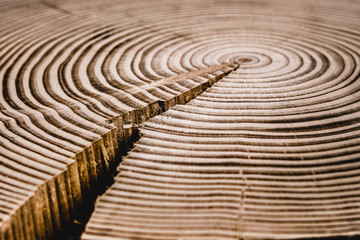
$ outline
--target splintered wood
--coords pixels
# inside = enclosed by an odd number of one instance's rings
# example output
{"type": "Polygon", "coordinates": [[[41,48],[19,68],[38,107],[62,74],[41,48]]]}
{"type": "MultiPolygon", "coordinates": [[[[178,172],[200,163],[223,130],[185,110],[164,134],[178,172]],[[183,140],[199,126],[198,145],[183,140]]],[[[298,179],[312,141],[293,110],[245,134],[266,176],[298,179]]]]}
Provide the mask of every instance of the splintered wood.
{"type": "Polygon", "coordinates": [[[31,239],[59,239],[68,237],[75,223],[83,222],[98,194],[105,193],[97,198],[94,211],[81,237],[85,240],[120,239],[293,239],[351,237],[360,238],[360,1],[310,0],[288,2],[276,0],[234,1],[176,0],[160,1],[58,1],[16,0],[0,2],[0,240],[31,239]]]}

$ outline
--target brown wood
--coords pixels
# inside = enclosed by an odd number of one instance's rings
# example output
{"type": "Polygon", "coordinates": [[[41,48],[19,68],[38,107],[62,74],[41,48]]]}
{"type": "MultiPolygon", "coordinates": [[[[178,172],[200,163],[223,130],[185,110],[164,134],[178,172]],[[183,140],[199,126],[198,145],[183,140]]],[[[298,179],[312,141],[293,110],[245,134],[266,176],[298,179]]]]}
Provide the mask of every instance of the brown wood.
{"type": "Polygon", "coordinates": [[[310,0],[288,2],[276,0],[236,1],[175,0],[163,1],[93,1],[5,0],[0,3],[0,239],[44,239],[65,238],[73,225],[84,219],[88,207],[112,182],[115,168],[120,171],[111,187],[97,201],[94,213],[81,238],[90,239],[289,239],[324,237],[360,237],[359,169],[360,147],[359,79],[360,73],[360,1],[310,0]],[[131,150],[118,168],[121,157],[131,150]]]}

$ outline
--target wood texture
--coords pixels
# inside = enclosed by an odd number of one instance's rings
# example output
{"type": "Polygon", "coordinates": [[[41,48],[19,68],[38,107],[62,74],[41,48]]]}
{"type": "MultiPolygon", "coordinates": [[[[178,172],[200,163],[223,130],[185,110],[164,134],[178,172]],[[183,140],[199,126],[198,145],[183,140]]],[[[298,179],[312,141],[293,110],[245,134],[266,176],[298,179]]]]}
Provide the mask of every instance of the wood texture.
{"type": "Polygon", "coordinates": [[[172,0],[164,1],[67,1],[5,0],[0,3],[0,239],[44,239],[61,238],[74,220],[81,218],[85,207],[112,182],[112,176],[121,159],[136,138],[141,138],[118,168],[115,184],[97,201],[95,210],[82,239],[287,239],[321,237],[358,236],[360,229],[359,202],[360,114],[359,94],[360,58],[360,1],[283,1],[277,0],[235,1],[172,0]]]}
{"type": "Polygon", "coordinates": [[[297,239],[319,237],[352,236],[360,233],[359,208],[359,138],[352,129],[357,125],[352,119],[359,114],[355,111],[347,114],[349,105],[335,106],[343,124],[336,124],[338,116],[328,114],[334,109],[334,104],[328,104],[338,98],[336,93],[329,94],[327,100],[321,92],[307,101],[295,99],[312,92],[311,88],[303,89],[301,96],[292,96],[286,99],[292,104],[285,104],[266,97],[270,94],[280,96],[281,88],[278,83],[267,83],[273,90],[264,94],[264,79],[254,82],[243,78],[244,72],[249,71],[250,62],[218,82],[211,88],[185,105],[178,105],[144,123],[140,131],[142,136],[121,164],[114,184],[97,202],[95,211],[86,229],[82,239],[297,239]],[[303,112],[310,100],[327,106],[315,112],[303,112]]]}
{"type": "MultiPolygon", "coordinates": [[[[0,227],[1,239],[40,239],[63,238],[73,220],[81,218],[86,211],[85,207],[112,181],[112,173],[132,142],[134,126],[178,103],[185,103],[204,90],[238,65],[230,63],[204,66],[190,69],[174,69],[168,66],[157,68],[158,74],[133,60],[140,57],[141,61],[148,64],[153,60],[142,52],[143,45],[137,43],[139,34],[146,38],[155,38],[155,34],[130,20],[122,25],[119,16],[109,20],[111,24],[98,24],[96,16],[81,18],[86,12],[71,13],[56,5],[44,2],[29,1],[19,2],[1,2],[2,31],[0,76],[1,80],[0,173],[0,227]]],[[[76,9],[76,3],[70,3],[70,9],[76,9]]]]}

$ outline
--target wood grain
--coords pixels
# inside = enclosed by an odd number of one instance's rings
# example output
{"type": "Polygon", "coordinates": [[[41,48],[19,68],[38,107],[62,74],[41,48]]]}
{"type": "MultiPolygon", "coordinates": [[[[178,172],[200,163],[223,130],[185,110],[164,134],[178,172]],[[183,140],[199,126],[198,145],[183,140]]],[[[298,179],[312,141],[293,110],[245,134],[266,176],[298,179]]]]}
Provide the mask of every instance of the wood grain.
{"type": "Polygon", "coordinates": [[[82,239],[288,239],[321,237],[358,236],[360,227],[359,208],[360,107],[359,102],[360,50],[359,1],[300,1],[286,2],[278,0],[236,1],[171,0],[165,1],[103,1],[3,0],[0,4],[0,239],[63,239],[73,222],[82,218],[89,204],[110,185],[122,155],[133,148],[118,168],[115,184],[97,201],[95,210],[82,239]]]}
{"type": "MultiPolygon", "coordinates": [[[[295,104],[294,97],[290,97],[291,105],[282,105],[263,94],[263,82],[247,84],[242,74],[248,68],[244,65],[217,83],[205,92],[185,105],[178,105],[144,123],[140,130],[142,137],[120,165],[115,183],[97,202],[95,210],[82,239],[240,239],[298,239],[352,236],[359,233],[359,136],[352,129],[359,124],[351,119],[359,113],[355,111],[347,114],[349,105],[336,106],[336,110],[345,124],[334,124],[338,117],[329,114],[334,107],[333,103],[313,113],[300,114],[301,108],[307,107],[310,100],[318,104],[331,102],[319,91],[319,96],[295,104]],[[251,86],[252,95],[247,93],[246,85],[251,86]]],[[[311,92],[310,88],[303,88],[302,96],[311,92]]],[[[276,91],[281,92],[281,88],[272,88],[271,95],[276,91]]],[[[333,92],[329,97],[338,99],[333,92]]]]}

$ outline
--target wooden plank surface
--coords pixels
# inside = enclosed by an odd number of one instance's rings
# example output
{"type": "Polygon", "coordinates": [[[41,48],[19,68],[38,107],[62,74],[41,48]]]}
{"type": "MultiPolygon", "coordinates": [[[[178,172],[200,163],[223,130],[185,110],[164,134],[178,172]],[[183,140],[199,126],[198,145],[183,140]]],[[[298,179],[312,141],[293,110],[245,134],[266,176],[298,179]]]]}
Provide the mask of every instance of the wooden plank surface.
{"type": "Polygon", "coordinates": [[[360,106],[359,102],[360,50],[360,1],[310,0],[286,2],[277,0],[235,1],[176,0],[160,1],[112,1],[2,0],[0,6],[0,239],[49,239],[65,237],[70,225],[83,217],[87,206],[111,183],[114,170],[140,131],[140,140],[118,168],[115,184],[98,200],[94,213],[84,235],[83,239],[202,239],[277,238],[282,239],[360,235],[359,208],[360,106]]]}

